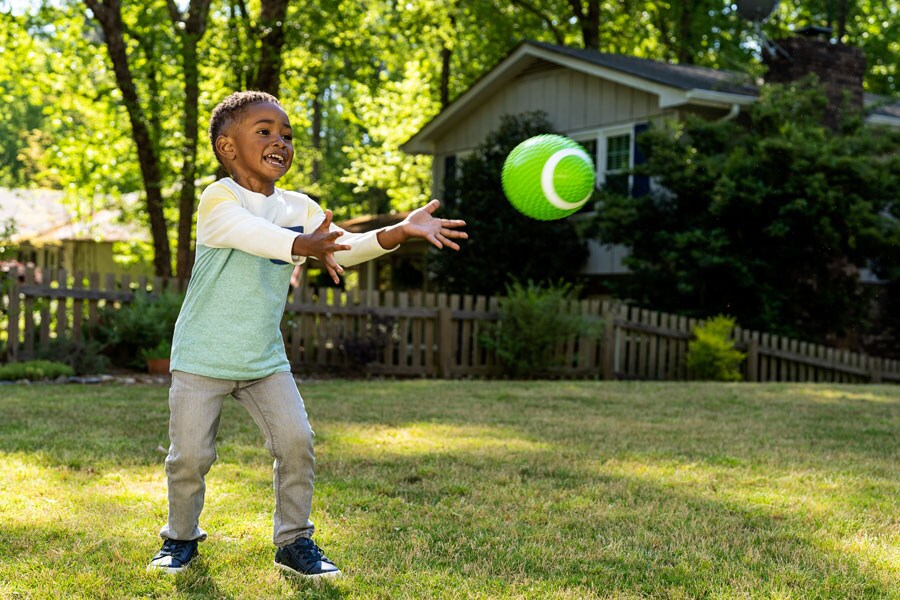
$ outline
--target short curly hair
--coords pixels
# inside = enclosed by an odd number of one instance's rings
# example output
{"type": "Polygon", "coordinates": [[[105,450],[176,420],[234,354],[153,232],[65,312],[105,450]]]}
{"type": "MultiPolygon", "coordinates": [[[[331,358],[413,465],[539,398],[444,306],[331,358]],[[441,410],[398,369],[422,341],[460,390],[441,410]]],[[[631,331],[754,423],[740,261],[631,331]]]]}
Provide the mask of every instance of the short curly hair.
{"type": "Polygon", "coordinates": [[[281,107],[279,100],[274,96],[268,93],[260,91],[239,91],[231,94],[223,100],[213,109],[210,120],[209,136],[213,151],[219,163],[225,166],[216,149],[215,142],[218,137],[230,127],[239,120],[246,108],[254,104],[265,103],[272,103],[281,107]]]}

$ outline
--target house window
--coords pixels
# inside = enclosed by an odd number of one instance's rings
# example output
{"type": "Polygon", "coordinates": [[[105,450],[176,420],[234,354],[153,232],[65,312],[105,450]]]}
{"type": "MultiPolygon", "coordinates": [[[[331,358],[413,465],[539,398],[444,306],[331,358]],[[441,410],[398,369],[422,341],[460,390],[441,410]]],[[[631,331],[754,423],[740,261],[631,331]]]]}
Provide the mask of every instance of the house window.
{"type": "MultiPolygon", "coordinates": [[[[646,192],[646,176],[635,176],[630,173],[636,164],[643,162],[643,158],[635,146],[636,135],[647,128],[646,124],[629,123],[599,130],[573,137],[588,153],[594,160],[597,178],[596,183],[597,188],[624,195],[641,195],[646,192]]],[[[592,212],[595,208],[589,203],[578,212],[583,213],[592,212]]]]}
{"type": "Polygon", "coordinates": [[[606,148],[605,167],[603,171],[603,180],[605,189],[618,194],[628,194],[630,188],[628,171],[631,166],[631,137],[629,133],[606,137],[606,148]]]}

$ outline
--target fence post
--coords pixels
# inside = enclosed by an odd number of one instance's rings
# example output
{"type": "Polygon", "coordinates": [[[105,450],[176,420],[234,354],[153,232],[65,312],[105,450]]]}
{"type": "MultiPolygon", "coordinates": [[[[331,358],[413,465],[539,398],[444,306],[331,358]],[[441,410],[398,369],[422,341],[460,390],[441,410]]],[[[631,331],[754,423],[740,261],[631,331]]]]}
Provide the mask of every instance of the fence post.
{"type": "Polygon", "coordinates": [[[615,313],[611,311],[605,311],[603,315],[604,328],[601,351],[601,378],[608,380],[615,379],[615,366],[614,362],[615,358],[616,330],[617,326],[615,313]]]}
{"type": "Polygon", "coordinates": [[[747,343],[747,381],[752,382],[757,382],[759,379],[758,368],[759,346],[758,340],[750,339],[747,343]]]}
{"type": "Polygon", "coordinates": [[[19,321],[20,311],[19,284],[17,274],[14,273],[10,279],[8,317],[7,357],[10,362],[17,362],[19,353],[19,321]]]}
{"type": "Polygon", "coordinates": [[[440,306],[438,313],[438,324],[439,334],[438,338],[439,360],[439,373],[441,378],[448,379],[452,378],[453,370],[453,332],[452,309],[448,306],[440,306]]]}
{"type": "Polygon", "coordinates": [[[883,359],[879,357],[868,356],[869,364],[869,374],[871,383],[882,383],[882,373],[883,359]]]}

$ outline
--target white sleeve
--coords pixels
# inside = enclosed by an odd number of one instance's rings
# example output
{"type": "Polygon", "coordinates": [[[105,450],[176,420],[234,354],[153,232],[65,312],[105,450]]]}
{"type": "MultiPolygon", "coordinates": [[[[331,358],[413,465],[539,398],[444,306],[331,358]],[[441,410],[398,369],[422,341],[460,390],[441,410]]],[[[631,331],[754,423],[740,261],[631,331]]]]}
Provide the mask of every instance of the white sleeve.
{"type": "MultiPolygon", "coordinates": [[[[329,231],[339,231],[343,234],[337,239],[337,243],[351,246],[350,250],[336,252],[334,256],[337,263],[345,267],[353,266],[365,262],[394,251],[396,248],[388,250],[384,249],[377,240],[377,230],[360,233],[352,233],[345,230],[332,223],[329,231]]],[[[325,218],[325,213],[316,202],[310,200],[310,206],[308,220],[309,227],[306,232],[311,232],[320,226],[325,218]]]]}
{"type": "Polygon", "coordinates": [[[297,236],[298,232],[287,229],[255,215],[241,205],[236,197],[223,186],[211,186],[202,195],[198,208],[197,231],[197,243],[211,248],[234,248],[261,257],[297,264],[301,263],[304,259],[293,259],[291,252],[294,240],[297,236]]]}
{"type": "MultiPolygon", "coordinates": [[[[293,242],[300,233],[278,225],[254,214],[242,206],[237,197],[225,186],[210,186],[202,195],[198,208],[197,231],[197,243],[211,248],[233,248],[264,258],[275,259],[294,264],[302,264],[308,257],[292,255],[293,242]]],[[[340,265],[348,267],[367,261],[392,251],[382,248],[377,239],[377,230],[363,233],[349,233],[332,223],[331,230],[344,232],[337,242],[351,246],[351,250],[335,252],[335,259],[340,265]]],[[[303,226],[302,233],[309,233],[321,225],[325,217],[324,211],[314,202],[309,200],[305,222],[296,224],[303,226]]]]}

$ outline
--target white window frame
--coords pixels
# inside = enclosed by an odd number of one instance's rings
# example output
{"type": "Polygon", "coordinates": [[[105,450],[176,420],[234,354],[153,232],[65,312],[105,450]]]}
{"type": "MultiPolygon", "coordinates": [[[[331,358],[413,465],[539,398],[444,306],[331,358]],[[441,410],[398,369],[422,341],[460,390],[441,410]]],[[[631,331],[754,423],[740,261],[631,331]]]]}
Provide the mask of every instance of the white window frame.
{"type": "MultiPolygon", "coordinates": [[[[629,150],[627,171],[634,168],[634,131],[639,122],[635,121],[597,129],[570,135],[571,139],[579,143],[588,142],[596,142],[595,169],[596,177],[595,186],[600,189],[606,182],[607,170],[608,138],[629,135],[629,150]]],[[[630,194],[633,185],[633,175],[629,173],[628,178],[628,189],[630,194]]]]}

